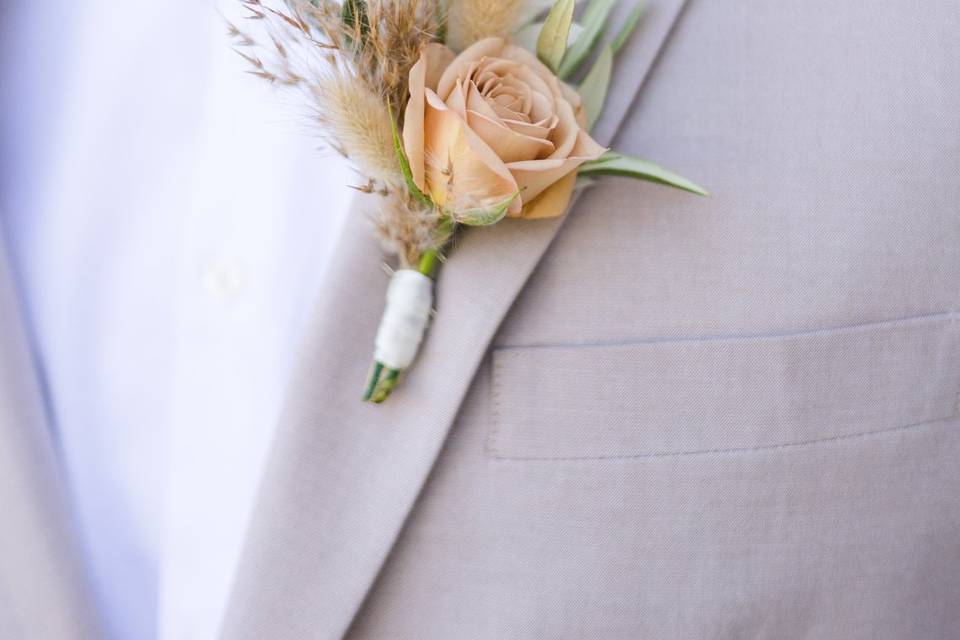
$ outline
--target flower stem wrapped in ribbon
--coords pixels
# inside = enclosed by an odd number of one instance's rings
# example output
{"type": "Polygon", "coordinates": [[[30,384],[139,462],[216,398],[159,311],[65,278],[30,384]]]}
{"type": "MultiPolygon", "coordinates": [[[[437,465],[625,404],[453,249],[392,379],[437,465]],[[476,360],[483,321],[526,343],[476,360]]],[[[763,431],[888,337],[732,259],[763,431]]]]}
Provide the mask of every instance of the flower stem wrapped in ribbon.
{"type": "MultiPolygon", "coordinates": [[[[262,0],[242,0],[255,18],[268,24],[270,63],[256,55],[241,53],[253,66],[256,75],[303,90],[313,104],[324,134],[369,180],[359,189],[384,196],[376,221],[386,245],[398,255],[400,264],[388,286],[385,309],[375,340],[374,362],[362,398],[381,403],[394,391],[403,372],[412,365],[428,324],[433,304],[432,285],[451,237],[460,226],[489,226],[509,217],[533,219],[563,216],[570,202],[578,175],[618,175],[647,180],[705,195],[699,186],[652,163],[609,151],[590,137],[589,129],[602,111],[616,55],[641,17],[639,4],[610,42],[599,45],[615,0],[591,0],[576,24],[574,0],[558,0],[539,25],[524,26],[525,17],[537,11],[520,0],[484,0],[482,12],[468,0],[454,0],[444,8],[427,0],[295,0],[286,0],[287,11],[263,5],[262,0]],[[594,61],[577,88],[566,83],[591,56],[594,61]],[[531,28],[536,36],[535,52],[522,45],[531,28]]],[[[256,46],[257,40],[231,26],[239,46],[256,46]]]]}

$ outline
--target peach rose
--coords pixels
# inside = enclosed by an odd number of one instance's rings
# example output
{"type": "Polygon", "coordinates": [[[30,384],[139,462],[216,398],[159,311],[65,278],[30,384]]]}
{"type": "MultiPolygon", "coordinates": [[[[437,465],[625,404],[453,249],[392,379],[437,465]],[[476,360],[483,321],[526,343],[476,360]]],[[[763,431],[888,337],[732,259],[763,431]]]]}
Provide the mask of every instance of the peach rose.
{"type": "Polygon", "coordinates": [[[579,94],[564,84],[531,53],[500,38],[488,38],[477,42],[458,55],[443,45],[432,44],[425,47],[409,75],[410,98],[404,115],[403,142],[415,184],[444,210],[463,222],[493,223],[488,212],[503,212],[505,202],[507,216],[530,218],[562,216],[572,194],[577,166],[602,155],[606,149],[594,141],[583,128],[584,119],[579,94]]]}

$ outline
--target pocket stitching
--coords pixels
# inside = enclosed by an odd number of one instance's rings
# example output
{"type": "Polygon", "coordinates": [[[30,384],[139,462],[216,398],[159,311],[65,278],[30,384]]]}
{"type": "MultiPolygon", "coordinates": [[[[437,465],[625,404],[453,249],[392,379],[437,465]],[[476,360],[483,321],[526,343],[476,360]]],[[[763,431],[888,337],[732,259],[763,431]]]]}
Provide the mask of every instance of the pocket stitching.
{"type": "Polygon", "coordinates": [[[497,373],[498,367],[497,361],[492,352],[489,355],[490,363],[489,372],[491,419],[484,443],[484,449],[488,456],[495,457],[499,457],[494,444],[499,433],[501,422],[499,414],[499,401],[500,403],[498,377],[497,373]]]}
{"type": "MultiPolygon", "coordinates": [[[[572,461],[649,459],[724,454],[760,452],[815,446],[827,443],[859,439],[897,432],[921,429],[939,423],[948,422],[960,416],[960,387],[956,391],[951,413],[920,422],[874,430],[825,437],[801,441],[746,447],[712,448],[683,451],[674,451],[563,456],[559,455],[525,456],[504,454],[499,447],[503,422],[501,370],[503,361],[520,357],[523,347],[505,347],[496,350],[498,357],[494,357],[491,350],[491,409],[493,426],[488,430],[484,448],[488,456],[496,460],[511,461],[572,461]]],[[[960,315],[956,310],[942,313],[930,314],[823,330],[829,332],[861,329],[892,323],[943,319],[951,329],[960,322],[960,315]]],[[[753,336],[737,337],[732,339],[749,339],[780,338],[815,334],[819,331],[802,332],[780,336],[753,336]]],[[[589,345],[600,347],[616,345],[589,345]]]]}
{"type": "Polygon", "coordinates": [[[820,444],[878,436],[900,431],[917,430],[953,420],[958,417],[960,411],[956,410],[951,415],[918,423],[903,425],[872,431],[854,433],[796,442],[750,447],[704,449],[700,450],[659,452],[632,454],[591,455],[579,456],[510,456],[500,454],[494,450],[490,450],[494,459],[508,461],[577,461],[673,458],[719,454],[732,454],[773,451],[785,449],[816,446],[820,444]]]}
{"type": "Polygon", "coordinates": [[[491,456],[500,459],[504,459],[497,447],[498,438],[503,420],[502,420],[501,397],[501,384],[500,380],[502,376],[498,375],[501,367],[501,361],[491,353],[490,359],[492,364],[490,368],[491,382],[491,410],[493,421],[493,427],[488,430],[485,445],[486,452],[491,456]]]}

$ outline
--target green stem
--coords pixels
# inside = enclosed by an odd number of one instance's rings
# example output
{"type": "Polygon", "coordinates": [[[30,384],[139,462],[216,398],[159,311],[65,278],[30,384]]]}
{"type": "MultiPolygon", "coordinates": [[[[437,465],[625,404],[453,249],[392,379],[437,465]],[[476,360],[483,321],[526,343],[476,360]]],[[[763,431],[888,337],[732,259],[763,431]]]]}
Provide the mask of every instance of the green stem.
{"type": "Polygon", "coordinates": [[[420,259],[418,267],[418,271],[422,274],[432,278],[439,259],[439,249],[433,248],[424,252],[420,259]]]}
{"type": "Polygon", "coordinates": [[[399,380],[400,370],[390,368],[385,369],[386,375],[382,376],[376,390],[369,400],[375,403],[381,403],[387,399],[392,391],[396,386],[399,380]]]}
{"type": "Polygon", "coordinates": [[[363,401],[368,401],[372,398],[374,391],[379,383],[380,377],[384,368],[383,364],[375,361],[368,376],[367,384],[363,396],[363,401]]]}

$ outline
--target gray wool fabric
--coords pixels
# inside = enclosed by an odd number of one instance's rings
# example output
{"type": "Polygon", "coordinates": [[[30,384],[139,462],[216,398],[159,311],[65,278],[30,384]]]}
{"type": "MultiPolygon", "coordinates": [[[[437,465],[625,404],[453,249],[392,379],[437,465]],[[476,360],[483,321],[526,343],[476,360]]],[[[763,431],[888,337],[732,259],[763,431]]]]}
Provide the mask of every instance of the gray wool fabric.
{"type": "MultiPolygon", "coordinates": [[[[507,222],[463,234],[437,280],[437,313],[417,362],[385,406],[359,402],[387,282],[377,240],[358,225],[348,226],[308,333],[265,474],[221,635],[222,640],[676,639],[943,640],[960,637],[960,87],[960,10],[954,0],[774,3],[757,0],[651,0],[640,30],[619,57],[607,111],[595,130],[599,141],[668,166],[709,188],[707,199],[645,183],[607,177],[583,193],[565,220],[507,222]]],[[[56,582],[57,550],[48,544],[28,560],[41,568],[36,589],[17,592],[29,566],[12,562],[9,543],[2,546],[0,622],[11,609],[30,638],[84,638],[84,631],[45,633],[38,606],[65,625],[81,618],[67,581],[56,582]]],[[[2,526],[6,538],[48,529],[22,509],[2,526]]],[[[26,417],[0,409],[0,438],[25,427],[26,417]]],[[[4,505],[41,497],[4,482],[4,505]]],[[[362,195],[355,203],[356,220],[376,204],[362,195]]]]}

